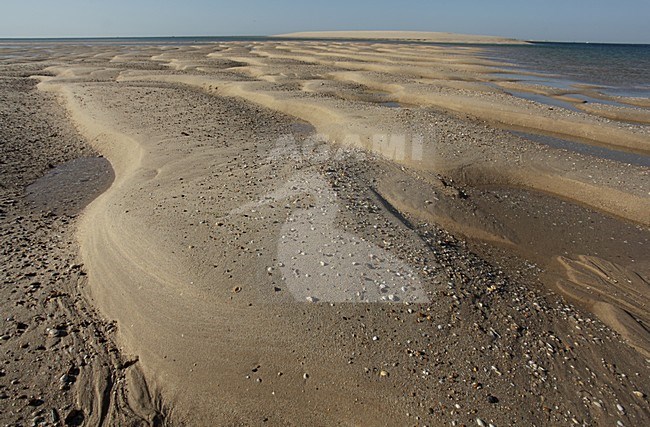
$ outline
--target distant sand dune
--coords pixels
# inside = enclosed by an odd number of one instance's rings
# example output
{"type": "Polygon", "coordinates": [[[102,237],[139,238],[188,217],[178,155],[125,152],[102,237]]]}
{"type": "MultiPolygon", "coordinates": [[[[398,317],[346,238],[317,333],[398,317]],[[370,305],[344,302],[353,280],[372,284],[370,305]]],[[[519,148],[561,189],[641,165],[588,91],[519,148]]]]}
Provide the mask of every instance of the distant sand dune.
{"type": "Polygon", "coordinates": [[[471,44],[475,43],[494,44],[528,44],[524,41],[508,38],[493,36],[473,35],[442,32],[397,31],[324,31],[320,32],[298,32],[278,35],[275,37],[297,38],[330,39],[366,39],[423,41],[441,43],[466,43],[471,44]]]}

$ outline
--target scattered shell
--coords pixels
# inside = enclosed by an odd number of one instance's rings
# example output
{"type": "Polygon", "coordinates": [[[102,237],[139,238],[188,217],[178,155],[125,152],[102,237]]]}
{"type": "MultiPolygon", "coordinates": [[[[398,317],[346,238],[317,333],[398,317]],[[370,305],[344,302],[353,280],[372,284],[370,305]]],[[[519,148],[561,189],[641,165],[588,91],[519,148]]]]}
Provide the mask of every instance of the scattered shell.
{"type": "Polygon", "coordinates": [[[383,370],[380,372],[380,376],[383,377],[388,377],[389,375],[389,373],[387,371],[383,370]]]}

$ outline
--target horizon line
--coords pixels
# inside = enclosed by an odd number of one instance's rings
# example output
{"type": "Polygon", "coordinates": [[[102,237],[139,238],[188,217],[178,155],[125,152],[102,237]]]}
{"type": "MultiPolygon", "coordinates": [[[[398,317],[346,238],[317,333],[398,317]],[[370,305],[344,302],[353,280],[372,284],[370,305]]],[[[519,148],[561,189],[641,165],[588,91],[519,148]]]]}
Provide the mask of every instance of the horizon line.
{"type": "MultiPolygon", "coordinates": [[[[375,38],[371,39],[350,37],[351,38],[305,37],[282,37],[278,35],[254,35],[166,35],[114,36],[44,36],[16,37],[12,36],[8,37],[0,37],[0,40],[13,40],[17,41],[30,40],[100,40],[123,39],[143,39],[194,38],[258,38],[292,40],[333,40],[343,41],[348,40],[371,41],[422,42],[420,43],[443,44],[473,44],[462,42],[434,42],[425,40],[409,39],[375,38]]],[[[650,42],[633,42],[587,41],[551,40],[519,39],[512,38],[513,41],[532,43],[555,43],[578,44],[599,44],[622,45],[650,45],[650,42]]]]}

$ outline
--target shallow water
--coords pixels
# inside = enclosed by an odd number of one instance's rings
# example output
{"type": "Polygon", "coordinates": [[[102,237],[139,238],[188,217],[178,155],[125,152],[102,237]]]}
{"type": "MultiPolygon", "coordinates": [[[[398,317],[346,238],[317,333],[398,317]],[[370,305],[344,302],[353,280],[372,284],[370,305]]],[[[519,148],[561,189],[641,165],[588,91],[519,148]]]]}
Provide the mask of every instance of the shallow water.
{"type": "Polygon", "coordinates": [[[648,167],[650,167],[650,156],[609,149],[604,147],[596,146],[567,140],[546,135],[534,134],[518,131],[509,131],[513,134],[525,139],[555,148],[562,149],[603,159],[611,160],[627,164],[648,167]]]}
{"type": "Polygon", "coordinates": [[[569,96],[573,98],[579,99],[588,103],[597,104],[602,104],[606,105],[619,107],[630,108],[630,105],[624,104],[616,101],[597,98],[592,97],[584,94],[570,94],[569,96]]]}
{"type": "Polygon", "coordinates": [[[380,105],[390,108],[402,108],[402,104],[401,104],[398,102],[390,101],[386,101],[388,102],[381,102],[380,105]]]}
{"type": "MultiPolygon", "coordinates": [[[[623,96],[650,97],[650,45],[600,44],[576,43],[536,43],[529,45],[487,46],[484,50],[484,57],[504,61],[514,65],[513,70],[522,72],[531,71],[549,74],[545,84],[562,89],[566,88],[566,84],[588,84],[600,86],[603,92],[623,96]]],[[[517,76],[516,80],[540,80],[535,75],[522,78],[517,76]]],[[[508,78],[507,72],[502,77],[508,78]]]]}
{"type": "Polygon", "coordinates": [[[70,215],[76,214],[112,185],[114,178],[114,172],[109,161],[102,157],[88,157],[86,158],[79,158],[62,164],[52,169],[26,188],[27,199],[35,209],[70,215]]]}
{"type": "Polygon", "coordinates": [[[575,91],[577,82],[563,79],[559,76],[550,74],[539,75],[525,74],[529,72],[534,74],[535,72],[531,70],[517,70],[521,72],[502,72],[490,73],[489,75],[500,80],[509,81],[525,82],[525,83],[541,85],[556,89],[568,91],[575,91]]]}
{"type": "Polygon", "coordinates": [[[556,107],[563,108],[568,110],[577,112],[581,112],[574,104],[551,97],[539,94],[521,91],[517,91],[506,89],[500,88],[505,92],[513,96],[525,99],[543,104],[552,107],[556,107]]]}

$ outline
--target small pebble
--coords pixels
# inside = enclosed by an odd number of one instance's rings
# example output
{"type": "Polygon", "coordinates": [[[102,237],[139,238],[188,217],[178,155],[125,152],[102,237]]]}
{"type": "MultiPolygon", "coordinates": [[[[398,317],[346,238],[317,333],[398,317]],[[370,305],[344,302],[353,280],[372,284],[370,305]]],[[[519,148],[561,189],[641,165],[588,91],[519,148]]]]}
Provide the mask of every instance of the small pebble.
{"type": "Polygon", "coordinates": [[[48,334],[52,337],[62,337],[66,335],[67,335],[65,331],[60,329],[49,329],[48,334]]]}
{"type": "Polygon", "coordinates": [[[37,407],[43,405],[44,403],[44,401],[40,399],[36,398],[32,398],[28,401],[28,405],[33,407],[37,407]]]}

